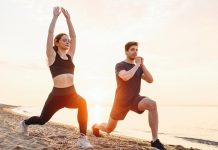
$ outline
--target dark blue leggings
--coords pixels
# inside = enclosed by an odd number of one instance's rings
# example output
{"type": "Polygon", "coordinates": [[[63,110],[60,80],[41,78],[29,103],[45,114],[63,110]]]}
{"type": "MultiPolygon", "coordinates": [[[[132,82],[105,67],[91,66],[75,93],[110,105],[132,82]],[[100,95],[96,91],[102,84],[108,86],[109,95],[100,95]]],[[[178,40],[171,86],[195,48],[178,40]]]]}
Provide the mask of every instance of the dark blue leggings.
{"type": "Polygon", "coordinates": [[[70,86],[72,87],[62,88],[56,88],[54,87],[52,91],[49,95],[46,101],[40,116],[33,116],[26,120],[25,119],[25,124],[30,125],[43,125],[50,120],[51,117],[59,110],[65,107],[68,108],[78,108],[78,112],[77,117],[79,125],[80,131],[80,133],[86,134],[87,127],[88,115],[87,107],[85,99],[80,96],[77,94],[75,89],[74,86],[70,86]]]}

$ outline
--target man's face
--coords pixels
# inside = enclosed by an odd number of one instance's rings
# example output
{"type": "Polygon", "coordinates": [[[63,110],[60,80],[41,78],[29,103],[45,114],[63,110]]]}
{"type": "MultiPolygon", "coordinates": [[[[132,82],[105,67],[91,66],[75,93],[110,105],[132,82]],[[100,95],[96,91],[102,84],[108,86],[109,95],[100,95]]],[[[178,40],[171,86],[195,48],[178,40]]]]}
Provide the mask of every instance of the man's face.
{"type": "Polygon", "coordinates": [[[132,46],[125,52],[127,57],[128,58],[132,60],[133,60],[137,57],[138,51],[138,46],[134,45],[132,46]]]}

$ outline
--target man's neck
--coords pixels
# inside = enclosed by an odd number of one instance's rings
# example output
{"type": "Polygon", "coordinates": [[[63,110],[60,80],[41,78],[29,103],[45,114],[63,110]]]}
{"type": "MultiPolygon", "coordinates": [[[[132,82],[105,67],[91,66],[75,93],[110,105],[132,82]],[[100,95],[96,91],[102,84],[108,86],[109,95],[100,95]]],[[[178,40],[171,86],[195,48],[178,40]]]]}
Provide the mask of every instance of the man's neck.
{"type": "Polygon", "coordinates": [[[132,64],[134,64],[134,60],[128,58],[124,60],[126,61],[125,62],[132,64]]]}

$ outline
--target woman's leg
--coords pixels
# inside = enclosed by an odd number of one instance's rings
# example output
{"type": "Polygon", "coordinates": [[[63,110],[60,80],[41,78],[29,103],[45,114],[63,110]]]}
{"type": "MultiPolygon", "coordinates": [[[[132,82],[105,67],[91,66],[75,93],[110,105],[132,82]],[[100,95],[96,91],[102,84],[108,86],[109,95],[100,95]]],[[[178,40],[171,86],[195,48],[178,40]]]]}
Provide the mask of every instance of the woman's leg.
{"type": "Polygon", "coordinates": [[[80,132],[81,133],[86,135],[87,127],[88,118],[88,114],[87,105],[85,99],[77,94],[72,94],[74,95],[71,95],[68,99],[65,107],[70,108],[78,108],[78,110],[77,119],[79,124],[80,132]]]}
{"type": "Polygon", "coordinates": [[[77,117],[79,125],[80,131],[80,136],[78,140],[77,145],[78,147],[87,148],[91,148],[92,146],[88,140],[86,136],[87,126],[88,116],[87,105],[85,99],[80,96],[76,93],[75,89],[73,89],[73,91],[70,95],[66,96],[66,100],[65,98],[64,103],[65,107],[70,108],[78,108],[78,112],[77,117]]]}
{"type": "Polygon", "coordinates": [[[35,125],[35,124],[39,125],[43,125],[50,120],[50,119],[55,113],[56,112],[60,109],[64,107],[62,103],[61,104],[61,100],[60,96],[55,96],[51,93],[48,98],[44,106],[40,116],[34,116],[26,120],[24,120],[25,124],[28,125],[35,125]]]}

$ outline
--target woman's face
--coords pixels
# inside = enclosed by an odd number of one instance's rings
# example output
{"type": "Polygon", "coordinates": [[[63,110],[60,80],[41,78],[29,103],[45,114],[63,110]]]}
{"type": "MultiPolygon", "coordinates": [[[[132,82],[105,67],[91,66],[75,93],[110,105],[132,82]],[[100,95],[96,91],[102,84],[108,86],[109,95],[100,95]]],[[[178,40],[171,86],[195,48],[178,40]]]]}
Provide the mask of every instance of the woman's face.
{"type": "Polygon", "coordinates": [[[66,50],[68,50],[70,46],[70,40],[68,36],[67,35],[63,35],[59,41],[57,43],[56,41],[56,46],[61,49],[66,50]]]}

